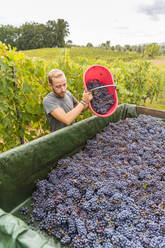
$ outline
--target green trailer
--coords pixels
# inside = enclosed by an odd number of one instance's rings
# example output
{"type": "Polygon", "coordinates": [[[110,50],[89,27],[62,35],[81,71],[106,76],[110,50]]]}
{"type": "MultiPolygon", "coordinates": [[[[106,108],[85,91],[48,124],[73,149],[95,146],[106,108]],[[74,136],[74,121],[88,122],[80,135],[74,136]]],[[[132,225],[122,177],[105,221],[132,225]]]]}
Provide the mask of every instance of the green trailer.
{"type": "Polygon", "coordinates": [[[51,239],[37,231],[31,230],[27,224],[19,217],[18,212],[21,207],[26,206],[30,203],[36,180],[46,178],[47,175],[59,159],[69,156],[77,152],[84,147],[88,139],[93,138],[98,133],[110,122],[116,122],[124,119],[128,117],[131,118],[136,118],[140,114],[150,115],[161,119],[165,119],[165,111],[154,110],[130,104],[120,104],[115,113],[109,117],[103,118],[97,116],[93,116],[89,118],[57,131],[44,136],[33,141],[10,150],[1,154],[0,155],[0,248],[53,248],[62,247],[58,241],[51,239]]]}

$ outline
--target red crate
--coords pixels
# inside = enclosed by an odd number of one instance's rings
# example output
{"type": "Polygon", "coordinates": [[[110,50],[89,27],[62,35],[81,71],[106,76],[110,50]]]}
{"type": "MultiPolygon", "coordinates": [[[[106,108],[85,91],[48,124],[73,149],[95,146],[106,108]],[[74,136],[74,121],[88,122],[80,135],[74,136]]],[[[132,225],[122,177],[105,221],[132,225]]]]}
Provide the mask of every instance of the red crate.
{"type": "MultiPolygon", "coordinates": [[[[89,81],[98,80],[99,80],[102,85],[115,85],[113,77],[111,73],[106,67],[99,65],[96,65],[89,67],[85,72],[83,76],[83,80],[85,91],[86,93],[87,91],[87,85],[89,81]]],[[[106,113],[102,115],[95,112],[92,107],[91,104],[92,103],[89,103],[89,107],[94,114],[101,117],[107,117],[111,115],[116,111],[118,104],[118,99],[116,89],[116,87],[107,87],[108,93],[114,95],[113,99],[114,101],[114,103],[106,113]]]]}

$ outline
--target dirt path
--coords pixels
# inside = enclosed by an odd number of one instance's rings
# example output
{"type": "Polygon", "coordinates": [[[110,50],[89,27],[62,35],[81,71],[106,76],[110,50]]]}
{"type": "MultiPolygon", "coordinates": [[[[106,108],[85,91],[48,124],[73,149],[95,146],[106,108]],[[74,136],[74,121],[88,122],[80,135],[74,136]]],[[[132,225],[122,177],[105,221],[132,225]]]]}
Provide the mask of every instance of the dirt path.
{"type": "Polygon", "coordinates": [[[165,59],[155,59],[151,61],[156,65],[157,66],[163,67],[162,66],[164,65],[165,67],[165,59]]]}

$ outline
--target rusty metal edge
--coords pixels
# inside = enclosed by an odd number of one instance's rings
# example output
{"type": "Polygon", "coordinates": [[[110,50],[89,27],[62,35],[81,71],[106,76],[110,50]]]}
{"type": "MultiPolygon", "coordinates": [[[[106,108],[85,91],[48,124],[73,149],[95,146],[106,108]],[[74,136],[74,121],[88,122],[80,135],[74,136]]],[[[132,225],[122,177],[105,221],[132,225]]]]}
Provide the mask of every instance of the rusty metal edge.
{"type": "Polygon", "coordinates": [[[149,108],[140,106],[136,106],[136,108],[137,114],[141,114],[150,115],[154,117],[165,119],[165,111],[154,109],[149,108]]]}

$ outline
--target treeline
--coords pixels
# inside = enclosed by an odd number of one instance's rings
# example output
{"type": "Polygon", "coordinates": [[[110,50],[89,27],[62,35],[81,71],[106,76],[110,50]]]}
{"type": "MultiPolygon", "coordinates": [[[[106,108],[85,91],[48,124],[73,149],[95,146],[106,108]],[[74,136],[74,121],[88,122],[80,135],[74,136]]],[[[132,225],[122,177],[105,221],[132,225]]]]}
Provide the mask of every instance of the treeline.
{"type": "MultiPolygon", "coordinates": [[[[164,55],[165,53],[165,43],[160,44],[154,43],[138,45],[131,45],[127,44],[123,46],[119,45],[120,44],[115,45],[111,45],[111,43],[110,41],[106,41],[106,42],[101,44],[99,47],[102,48],[107,49],[111,49],[113,51],[126,52],[124,51],[136,52],[141,54],[145,54],[147,52],[148,55],[149,53],[149,57],[154,57],[151,55],[164,55]]],[[[93,47],[93,44],[89,42],[86,46],[89,47],[93,47]]]]}
{"type": "Polygon", "coordinates": [[[19,27],[11,26],[13,25],[0,25],[0,40],[1,42],[11,46],[11,47],[15,47],[19,50],[25,50],[50,47],[48,48],[57,47],[64,47],[65,45],[65,39],[69,34],[69,23],[62,19],[58,19],[57,21],[53,20],[50,20],[46,22],[46,24],[39,23],[33,22],[24,24],[19,27]]]}
{"type": "Polygon", "coordinates": [[[152,44],[153,45],[157,45],[155,46],[159,47],[159,55],[164,55],[165,53],[165,45],[161,45],[154,43],[152,43],[150,44],[136,45],[129,45],[127,44],[123,46],[119,45],[111,46],[112,51],[113,50],[122,51],[131,51],[143,54],[145,53],[146,47],[152,46],[150,45],[152,44]]]}

